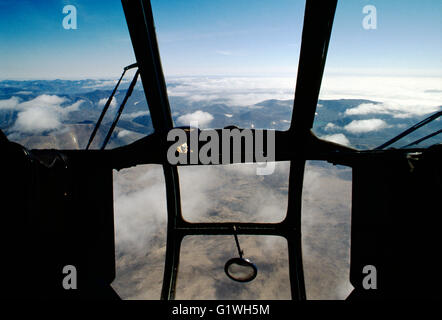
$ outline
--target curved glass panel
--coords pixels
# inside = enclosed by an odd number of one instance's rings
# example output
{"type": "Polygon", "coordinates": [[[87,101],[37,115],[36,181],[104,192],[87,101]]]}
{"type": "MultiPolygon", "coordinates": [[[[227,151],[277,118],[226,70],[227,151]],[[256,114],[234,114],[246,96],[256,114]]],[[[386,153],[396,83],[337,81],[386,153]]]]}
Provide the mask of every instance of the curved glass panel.
{"type": "Polygon", "coordinates": [[[189,125],[189,121],[197,121],[200,128],[222,128],[229,125],[233,125],[244,128],[259,128],[287,130],[290,124],[300,47],[305,1],[282,1],[274,2],[245,0],[247,1],[166,1],[154,0],[152,4],[158,39],[174,121],[177,126],[189,125]]]}
{"type": "MultiPolygon", "coordinates": [[[[442,92],[442,62],[440,55],[442,48],[442,23],[440,17],[442,6],[440,1],[425,0],[417,2],[413,1],[387,1],[343,0],[338,3],[314,127],[314,132],[322,138],[360,149],[369,149],[379,146],[435,112],[441,110],[442,92]]],[[[392,147],[402,147],[441,128],[440,118],[392,145],[392,147]]],[[[442,135],[427,140],[421,146],[428,146],[442,141],[442,135]]]]}
{"type": "MultiPolygon", "coordinates": [[[[135,59],[122,7],[120,1],[93,1],[79,0],[69,4],[58,1],[0,1],[0,37],[2,44],[0,55],[0,127],[10,140],[20,143],[29,148],[84,149],[102,110],[125,66],[135,63],[135,59]]],[[[138,85],[131,96],[107,146],[109,148],[127,144],[153,131],[147,106],[142,88],[138,85]]],[[[114,98],[92,145],[92,149],[100,148],[120,104],[123,100],[128,86],[134,74],[134,70],[129,70],[114,98]]]]}

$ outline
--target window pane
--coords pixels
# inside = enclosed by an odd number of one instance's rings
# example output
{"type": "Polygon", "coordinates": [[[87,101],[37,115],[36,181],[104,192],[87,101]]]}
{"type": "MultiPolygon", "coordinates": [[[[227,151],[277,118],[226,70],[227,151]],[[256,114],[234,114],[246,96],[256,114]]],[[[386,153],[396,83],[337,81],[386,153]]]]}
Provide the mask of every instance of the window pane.
{"type": "Polygon", "coordinates": [[[228,278],[224,271],[224,265],[229,259],[238,257],[235,241],[233,236],[187,236],[182,243],[177,284],[176,299],[194,299],[211,300],[215,299],[236,300],[251,299],[255,300],[274,299],[291,299],[288,263],[287,242],[284,238],[271,236],[238,236],[241,247],[244,251],[245,257],[251,260],[258,269],[257,277],[253,281],[245,283],[236,282],[228,278]]]}
{"type": "Polygon", "coordinates": [[[189,121],[197,119],[201,128],[221,128],[230,125],[247,128],[288,129],[291,117],[301,38],[305,1],[280,1],[276,2],[244,0],[240,1],[162,1],[156,0],[152,3],[163,68],[165,73],[174,121],[177,126],[189,125],[189,121]]]}
{"type": "Polygon", "coordinates": [[[288,199],[289,162],[276,162],[274,173],[267,175],[256,175],[257,164],[238,164],[226,165],[178,167],[180,180],[182,213],[184,218],[191,222],[224,222],[228,221],[239,222],[281,222],[286,215],[288,199]]]}
{"type": "Polygon", "coordinates": [[[308,161],[305,169],[302,205],[302,221],[303,261],[307,295],[307,299],[345,299],[352,290],[349,277],[351,210],[351,198],[352,172],[351,168],[333,165],[320,161],[308,161]]]}
{"type": "Polygon", "coordinates": [[[144,165],[132,168],[114,172],[114,201],[116,256],[116,277],[112,285],[122,299],[159,299],[161,292],[164,266],[166,239],[167,217],[165,184],[162,166],[158,165],[144,165]]]}
{"type": "MultiPolygon", "coordinates": [[[[0,3],[0,36],[2,44],[0,55],[0,129],[12,140],[32,148],[84,149],[102,110],[125,66],[135,62],[133,51],[122,6],[120,1],[90,1],[80,0],[70,5],[52,1],[10,1],[0,3]]],[[[108,144],[108,148],[125,145],[153,131],[147,106],[142,88],[139,84],[128,102],[122,116],[108,144]]],[[[96,149],[101,146],[122,99],[135,71],[129,70],[110,105],[110,107],[91,148],[96,149]]]]}
{"type": "MultiPolygon", "coordinates": [[[[413,1],[389,1],[369,3],[363,0],[339,0],[334,24],[314,128],[315,134],[326,139],[360,149],[370,149],[380,145],[437,111],[441,110],[442,92],[442,61],[439,56],[442,49],[442,21],[440,17],[442,2],[427,0],[417,2],[413,1]]],[[[431,123],[393,145],[395,147],[400,147],[440,129],[441,125],[440,120],[431,123]]],[[[423,144],[427,146],[441,141],[441,134],[423,144]]]]}

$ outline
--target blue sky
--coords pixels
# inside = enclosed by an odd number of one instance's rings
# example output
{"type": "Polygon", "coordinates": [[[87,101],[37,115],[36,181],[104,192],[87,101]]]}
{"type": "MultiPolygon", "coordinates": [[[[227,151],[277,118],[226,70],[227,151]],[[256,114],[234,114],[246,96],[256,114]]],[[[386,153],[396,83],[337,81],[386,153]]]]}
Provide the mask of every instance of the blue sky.
{"type": "MultiPolygon", "coordinates": [[[[296,75],[303,19],[304,1],[285,0],[277,1],[250,0],[246,1],[169,0],[152,0],[163,66],[166,76],[185,75],[232,75],[251,76],[296,75]]],[[[21,1],[0,0],[0,79],[107,78],[117,78],[123,66],[135,61],[120,0],[94,1],[79,0],[21,1]],[[63,30],[63,7],[70,4],[77,8],[78,30],[63,30]]],[[[391,0],[341,0],[338,6],[326,70],[330,73],[359,75],[368,74],[442,76],[442,1],[436,0],[407,1],[391,0]],[[363,7],[370,4],[377,8],[377,30],[366,30],[362,28],[363,7]]]]}

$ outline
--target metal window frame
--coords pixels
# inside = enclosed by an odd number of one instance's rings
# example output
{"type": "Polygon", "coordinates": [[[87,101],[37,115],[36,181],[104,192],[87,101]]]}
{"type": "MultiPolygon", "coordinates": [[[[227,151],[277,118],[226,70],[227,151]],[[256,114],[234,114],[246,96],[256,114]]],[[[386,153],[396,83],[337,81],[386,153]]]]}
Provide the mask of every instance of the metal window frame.
{"type": "MultiPolygon", "coordinates": [[[[353,149],[320,140],[311,132],[317,104],[337,2],[337,0],[322,1],[306,0],[302,40],[291,125],[289,130],[276,135],[276,161],[287,160],[287,144],[296,147],[296,153],[289,153],[290,168],[287,215],[281,223],[191,223],[184,220],[181,211],[180,187],[177,167],[164,161],[162,164],[165,178],[168,216],[165,266],[161,299],[175,299],[175,289],[179,263],[181,242],[186,235],[232,235],[234,225],[238,234],[283,236],[287,241],[288,245],[290,281],[292,300],[305,300],[306,296],[302,261],[301,210],[302,192],[305,164],[306,160],[333,160],[334,155],[352,153],[353,149]]],[[[150,111],[155,134],[164,135],[174,127],[167,92],[156,36],[151,4],[149,0],[122,0],[122,3],[144,90],[150,111]]]]}

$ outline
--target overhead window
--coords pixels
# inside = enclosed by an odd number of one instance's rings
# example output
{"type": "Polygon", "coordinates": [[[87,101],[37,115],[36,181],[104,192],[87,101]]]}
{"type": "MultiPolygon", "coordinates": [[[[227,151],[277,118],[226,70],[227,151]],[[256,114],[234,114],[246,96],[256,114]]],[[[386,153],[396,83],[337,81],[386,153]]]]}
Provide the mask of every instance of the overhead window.
{"type": "Polygon", "coordinates": [[[163,68],[165,74],[172,114],[176,126],[184,126],[197,122],[200,128],[222,128],[229,125],[248,128],[287,130],[290,125],[300,48],[305,1],[285,1],[274,3],[263,1],[228,1],[220,2],[208,1],[185,2],[179,1],[152,1],[152,5],[163,68]]]}
{"type": "MultiPolygon", "coordinates": [[[[418,2],[408,1],[352,1],[344,0],[338,2],[336,14],[313,131],[321,138],[360,149],[371,149],[377,147],[441,109],[442,91],[442,61],[439,56],[442,49],[441,31],[442,27],[440,16],[442,6],[440,2],[427,0],[418,2]]],[[[391,147],[402,147],[441,129],[440,118],[391,145],[391,147]]],[[[423,147],[442,142],[440,134],[414,146],[423,147]]]]}

